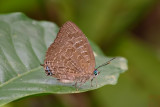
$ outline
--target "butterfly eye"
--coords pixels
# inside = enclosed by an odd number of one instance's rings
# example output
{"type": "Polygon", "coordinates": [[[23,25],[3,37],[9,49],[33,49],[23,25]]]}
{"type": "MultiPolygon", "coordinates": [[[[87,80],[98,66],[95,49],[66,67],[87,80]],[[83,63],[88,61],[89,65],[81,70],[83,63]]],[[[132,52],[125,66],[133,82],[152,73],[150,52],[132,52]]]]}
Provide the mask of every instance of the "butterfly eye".
{"type": "Polygon", "coordinates": [[[94,73],[95,77],[96,76],[99,74],[97,70],[95,70],[94,73]]]}

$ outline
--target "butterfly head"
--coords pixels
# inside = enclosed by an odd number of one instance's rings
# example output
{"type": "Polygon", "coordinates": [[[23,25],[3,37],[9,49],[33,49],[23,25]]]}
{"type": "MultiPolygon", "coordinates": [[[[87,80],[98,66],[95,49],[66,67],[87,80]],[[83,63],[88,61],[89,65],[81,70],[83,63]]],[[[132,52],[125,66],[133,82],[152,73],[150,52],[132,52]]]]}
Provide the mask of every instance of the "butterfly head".
{"type": "Polygon", "coordinates": [[[94,71],[94,76],[97,76],[100,72],[96,69],[94,71]]]}
{"type": "Polygon", "coordinates": [[[45,71],[47,76],[52,76],[53,75],[51,71],[47,65],[45,71]]]}

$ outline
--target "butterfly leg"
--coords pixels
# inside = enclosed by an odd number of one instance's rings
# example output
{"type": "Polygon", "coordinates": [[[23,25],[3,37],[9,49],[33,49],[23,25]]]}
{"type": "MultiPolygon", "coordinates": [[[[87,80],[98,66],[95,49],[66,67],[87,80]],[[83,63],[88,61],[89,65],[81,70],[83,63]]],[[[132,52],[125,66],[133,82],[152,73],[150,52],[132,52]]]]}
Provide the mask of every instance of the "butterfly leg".
{"type": "Polygon", "coordinates": [[[87,81],[83,82],[79,85],[79,89],[83,84],[87,81]]]}
{"type": "Polygon", "coordinates": [[[91,80],[91,87],[93,87],[92,80],[93,82],[93,77],[91,80]]]}
{"type": "MultiPolygon", "coordinates": [[[[92,78],[91,81],[91,87],[93,87],[93,83],[92,83],[94,78],[92,78]]],[[[96,80],[96,88],[97,86],[97,78],[95,76],[96,80]]]]}
{"type": "Polygon", "coordinates": [[[75,84],[74,84],[76,91],[78,91],[77,82],[77,80],[75,84]]]}
{"type": "Polygon", "coordinates": [[[82,87],[82,86],[86,81],[85,79],[83,82],[82,80],[79,86],[77,84],[79,83],[76,82],[75,84],[77,92],[78,90],[78,89],[82,87]]]}
{"type": "Polygon", "coordinates": [[[97,86],[97,77],[96,79],[96,88],[97,86]]]}

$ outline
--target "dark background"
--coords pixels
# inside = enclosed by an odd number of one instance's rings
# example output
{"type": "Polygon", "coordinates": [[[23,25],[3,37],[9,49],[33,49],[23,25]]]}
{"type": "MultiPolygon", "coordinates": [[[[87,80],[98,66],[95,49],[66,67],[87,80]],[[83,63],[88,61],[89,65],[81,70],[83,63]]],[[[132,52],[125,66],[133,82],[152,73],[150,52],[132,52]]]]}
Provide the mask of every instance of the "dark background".
{"type": "Polygon", "coordinates": [[[69,20],[74,22],[79,26],[89,39],[96,43],[103,51],[107,56],[122,56],[128,58],[128,65],[129,70],[123,74],[121,74],[118,82],[115,86],[108,85],[96,90],[79,94],[59,95],[54,94],[50,95],[35,96],[31,96],[8,104],[6,107],[36,107],[34,106],[43,107],[50,107],[54,106],[63,107],[92,107],[96,106],[101,107],[160,107],[160,1],[156,0],[0,0],[0,13],[20,12],[24,12],[28,16],[33,19],[38,20],[46,20],[51,21],[55,23],[60,26],[65,22],[69,20]]]}

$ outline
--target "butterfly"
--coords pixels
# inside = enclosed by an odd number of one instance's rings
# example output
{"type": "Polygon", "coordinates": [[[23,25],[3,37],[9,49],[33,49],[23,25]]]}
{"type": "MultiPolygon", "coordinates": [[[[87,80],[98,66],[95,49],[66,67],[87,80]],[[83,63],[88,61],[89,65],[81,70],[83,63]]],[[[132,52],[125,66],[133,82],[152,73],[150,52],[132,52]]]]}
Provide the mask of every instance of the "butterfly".
{"type": "MultiPolygon", "coordinates": [[[[91,47],[88,41],[88,40],[81,30],[73,23],[74,22],[69,21],[64,24],[63,25],[60,29],[55,40],[54,41],[47,50],[44,62],[45,63],[40,65],[44,67],[45,72],[47,76],[51,76],[55,78],[59,81],[63,83],[75,83],[75,88],[77,89],[83,85],[87,80],[91,80],[91,86],[93,86],[92,83],[93,80],[100,72],[97,70],[101,67],[109,64],[111,60],[115,59],[116,58],[112,58],[112,59],[96,68],[95,67],[95,59],[92,48],[91,47]],[[80,85],[78,86],[78,83],[80,83],[80,85]]],[[[97,86],[97,81],[96,84],[97,86]]]]}

